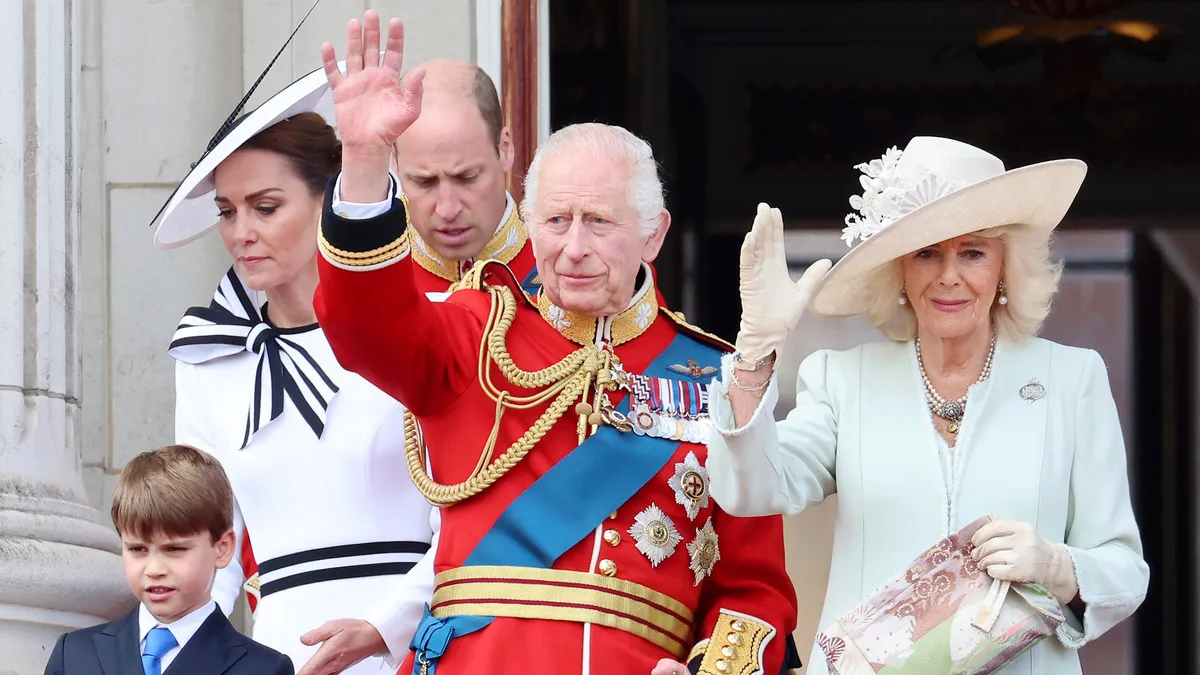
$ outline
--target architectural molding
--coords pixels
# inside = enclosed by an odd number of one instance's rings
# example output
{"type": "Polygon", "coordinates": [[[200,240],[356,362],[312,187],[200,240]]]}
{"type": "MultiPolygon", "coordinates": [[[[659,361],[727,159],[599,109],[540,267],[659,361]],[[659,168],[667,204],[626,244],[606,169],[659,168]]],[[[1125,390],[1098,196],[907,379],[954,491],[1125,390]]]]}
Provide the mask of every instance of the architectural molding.
{"type": "Polygon", "coordinates": [[[0,671],[17,675],[42,673],[49,653],[61,633],[118,617],[134,603],[121,572],[120,542],[104,514],[89,506],[81,472],[81,418],[82,358],[80,287],[82,96],[82,46],[83,0],[48,0],[44,2],[6,3],[15,9],[0,25],[0,79],[9,84],[0,98],[0,207],[12,220],[13,226],[0,228],[0,345],[0,445],[0,638],[0,671]]]}
{"type": "Polygon", "coordinates": [[[498,91],[503,91],[503,51],[502,0],[474,0],[474,21],[475,29],[474,58],[475,64],[491,78],[498,91]]]}

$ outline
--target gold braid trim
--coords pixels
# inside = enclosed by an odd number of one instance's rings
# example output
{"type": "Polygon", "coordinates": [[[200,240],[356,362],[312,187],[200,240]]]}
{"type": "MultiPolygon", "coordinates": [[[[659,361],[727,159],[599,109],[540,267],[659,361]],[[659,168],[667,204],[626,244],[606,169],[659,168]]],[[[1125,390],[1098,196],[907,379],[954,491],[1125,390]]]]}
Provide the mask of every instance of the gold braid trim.
{"type": "MultiPolygon", "coordinates": [[[[478,378],[484,391],[496,404],[495,422],[475,469],[465,481],[451,485],[436,483],[425,467],[424,447],[415,416],[405,411],[405,445],[408,468],[414,484],[433,505],[441,507],[453,505],[483,492],[519,463],[576,401],[585,397],[590,386],[595,382],[598,409],[603,392],[615,388],[610,371],[615,359],[611,350],[583,347],[569,354],[559,362],[539,371],[524,371],[515,364],[506,346],[506,336],[516,317],[518,304],[513,292],[506,286],[486,287],[492,298],[488,319],[484,328],[478,365],[478,378]],[[525,410],[550,402],[548,406],[531,427],[502,454],[489,463],[499,435],[501,421],[505,410],[525,410]],[[517,388],[539,390],[530,396],[514,396],[493,383],[490,363],[495,363],[506,380],[517,388]]],[[[585,401],[575,408],[580,417],[578,428],[581,443],[585,439],[588,422],[594,427],[603,421],[585,401]]],[[[479,280],[468,275],[458,287],[470,287],[479,280]]]]}
{"type": "Polygon", "coordinates": [[[411,252],[407,229],[395,240],[385,245],[368,251],[351,251],[334,247],[325,237],[323,233],[323,226],[319,220],[318,229],[318,240],[319,248],[329,260],[347,267],[364,267],[374,265],[407,255],[411,252]]]}

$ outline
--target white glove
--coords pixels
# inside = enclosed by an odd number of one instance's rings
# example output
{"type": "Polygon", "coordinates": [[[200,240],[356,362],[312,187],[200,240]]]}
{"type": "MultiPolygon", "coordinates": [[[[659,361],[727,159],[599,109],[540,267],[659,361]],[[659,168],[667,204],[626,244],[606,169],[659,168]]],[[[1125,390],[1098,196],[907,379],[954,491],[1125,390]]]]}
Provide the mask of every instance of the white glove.
{"type": "Polygon", "coordinates": [[[741,369],[754,370],[757,364],[780,348],[801,317],[821,280],[831,267],[830,260],[823,259],[811,265],[797,282],[793,283],[788,271],[783,239],[783,225],[780,211],[760,202],[751,231],[745,236],[740,255],[740,288],[742,315],[736,347],[740,359],[736,365],[741,369]]]}
{"type": "Polygon", "coordinates": [[[1078,583],[1070,554],[1063,545],[1048,541],[1038,535],[1033,525],[1027,523],[1005,520],[995,520],[980,528],[971,540],[975,547],[972,556],[978,566],[995,579],[1017,583],[1032,583],[1040,585],[1066,605],[1078,596],[1078,583]]]}

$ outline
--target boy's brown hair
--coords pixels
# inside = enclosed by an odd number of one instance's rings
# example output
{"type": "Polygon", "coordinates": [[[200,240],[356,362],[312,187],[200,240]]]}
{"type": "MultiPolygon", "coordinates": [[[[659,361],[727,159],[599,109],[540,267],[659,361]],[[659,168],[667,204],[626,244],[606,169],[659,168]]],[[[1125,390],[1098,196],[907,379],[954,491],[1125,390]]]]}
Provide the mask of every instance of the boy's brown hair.
{"type": "Polygon", "coordinates": [[[131,535],[144,540],[160,535],[168,537],[188,537],[208,531],[214,543],[232,528],[233,512],[232,488],[220,463],[210,455],[190,446],[170,445],[138,455],[125,466],[120,476],[112,498],[111,516],[118,533],[131,535]]]}

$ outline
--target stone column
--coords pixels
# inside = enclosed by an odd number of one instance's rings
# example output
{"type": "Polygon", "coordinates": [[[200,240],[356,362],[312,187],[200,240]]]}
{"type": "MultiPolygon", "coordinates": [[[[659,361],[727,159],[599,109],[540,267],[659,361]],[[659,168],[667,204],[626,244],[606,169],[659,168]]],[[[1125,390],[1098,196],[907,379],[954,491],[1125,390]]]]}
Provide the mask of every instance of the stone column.
{"type": "Polygon", "coordinates": [[[121,574],[118,540],[105,515],[87,505],[80,467],[80,358],[77,275],[80,220],[78,159],[79,137],[79,30],[82,0],[0,0],[0,111],[0,465],[0,675],[41,674],[58,634],[117,617],[134,604],[121,574]]]}

